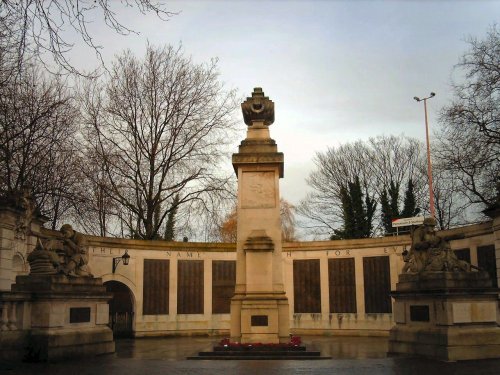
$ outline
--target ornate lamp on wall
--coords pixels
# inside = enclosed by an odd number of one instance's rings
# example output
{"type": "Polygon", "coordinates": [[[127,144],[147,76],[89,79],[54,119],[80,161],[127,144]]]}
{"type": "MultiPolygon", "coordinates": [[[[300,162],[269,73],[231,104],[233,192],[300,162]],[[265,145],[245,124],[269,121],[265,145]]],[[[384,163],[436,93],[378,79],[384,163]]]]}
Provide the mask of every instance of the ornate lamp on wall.
{"type": "Polygon", "coordinates": [[[119,263],[120,263],[121,260],[125,266],[129,264],[130,256],[128,253],[128,250],[126,250],[124,254],[120,257],[115,257],[113,258],[112,273],[114,274],[119,263]]]}

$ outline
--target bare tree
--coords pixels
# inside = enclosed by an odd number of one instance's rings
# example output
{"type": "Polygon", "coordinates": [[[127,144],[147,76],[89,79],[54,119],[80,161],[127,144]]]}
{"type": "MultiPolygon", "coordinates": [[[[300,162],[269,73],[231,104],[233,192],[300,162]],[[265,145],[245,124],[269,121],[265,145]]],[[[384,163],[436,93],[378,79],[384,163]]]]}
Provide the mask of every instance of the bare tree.
{"type": "Polygon", "coordinates": [[[51,219],[51,226],[55,228],[62,215],[66,213],[77,198],[81,175],[77,166],[79,162],[75,135],[77,131],[76,123],[78,114],[71,96],[61,80],[57,78],[46,78],[36,67],[30,66],[15,80],[8,80],[0,88],[0,189],[3,195],[11,196],[25,189],[29,189],[40,211],[51,219]]]}
{"type": "Polygon", "coordinates": [[[439,161],[433,165],[433,190],[435,206],[435,218],[439,229],[447,229],[451,227],[468,224],[474,221],[474,217],[478,217],[470,209],[471,203],[463,193],[463,189],[460,182],[456,177],[455,173],[446,169],[439,161]]]}
{"type": "Polygon", "coordinates": [[[476,127],[472,127],[467,124],[450,122],[450,118],[443,116],[441,122],[440,132],[438,136],[439,144],[434,153],[439,162],[440,167],[451,175],[458,190],[473,204],[479,209],[483,209],[496,200],[495,186],[500,176],[499,163],[500,151],[499,144],[490,142],[490,137],[476,127]]]}
{"type": "Polygon", "coordinates": [[[383,190],[390,186],[391,182],[404,189],[411,177],[412,179],[419,202],[422,203],[422,193],[425,187],[426,182],[425,175],[422,175],[421,168],[424,164],[423,151],[423,146],[421,142],[415,139],[403,136],[398,137],[394,136],[381,136],[374,138],[370,138],[368,142],[368,149],[365,155],[368,169],[373,190],[379,197],[383,190]]]}
{"type": "Polygon", "coordinates": [[[485,39],[481,40],[473,37],[468,38],[469,50],[464,53],[455,69],[460,77],[453,85],[455,93],[454,98],[451,104],[443,108],[442,117],[443,122],[463,128],[468,127],[474,127],[484,135],[483,140],[500,146],[500,31],[497,25],[493,25],[488,31],[485,39]]]}
{"type": "Polygon", "coordinates": [[[282,235],[282,240],[291,242],[293,241],[297,241],[296,227],[295,208],[291,203],[283,198],[280,198],[280,212],[282,235]]]}
{"type": "MultiPolygon", "coordinates": [[[[421,166],[426,161],[423,157],[423,147],[421,143],[411,138],[390,136],[380,136],[365,142],[360,141],[342,145],[337,148],[329,148],[325,153],[317,153],[314,160],[317,168],[308,176],[308,183],[314,190],[299,205],[297,210],[303,219],[300,224],[320,235],[325,235],[329,236],[336,231],[343,222],[342,199],[342,188],[348,186],[350,182],[359,179],[364,195],[378,199],[392,182],[397,186],[405,188],[409,179],[413,180],[417,202],[420,207],[425,205],[423,193],[426,181],[421,166]]],[[[379,232],[382,226],[376,224],[374,232],[379,232]]]]}
{"type": "Polygon", "coordinates": [[[317,152],[314,158],[316,168],[309,176],[307,180],[308,184],[314,189],[314,192],[309,194],[297,207],[298,213],[303,217],[307,218],[306,222],[301,221],[301,225],[307,228],[320,233],[330,235],[338,226],[342,220],[342,187],[346,186],[358,176],[362,185],[365,185],[369,179],[369,174],[365,160],[366,148],[363,142],[359,141],[352,144],[341,145],[337,149],[333,148],[329,148],[323,153],[317,152]]]}
{"type": "Polygon", "coordinates": [[[443,168],[453,175],[461,191],[478,210],[483,209],[494,203],[497,197],[494,188],[500,180],[500,168],[499,164],[500,154],[500,31],[495,24],[488,31],[485,39],[481,40],[471,37],[467,41],[470,49],[464,53],[455,69],[461,75],[459,81],[454,83],[454,98],[451,104],[443,107],[440,118],[441,127],[439,137],[441,141],[437,150],[437,155],[443,168]]]}
{"type": "Polygon", "coordinates": [[[231,196],[230,177],[222,174],[219,164],[224,157],[224,148],[233,138],[233,120],[232,113],[236,106],[234,91],[226,91],[218,79],[217,61],[199,65],[184,57],[180,48],[155,48],[148,46],[144,59],[139,61],[129,50],[118,56],[112,67],[109,78],[104,84],[87,87],[84,115],[86,123],[94,136],[90,138],[89,147],[94,148],[103,164],[106,181],[103,185],[107,195],[113,199],[120,208],[119,221],[131,237],[153,239],[160,237],[168,213],[173,209],[174,198],[178,195],[177,208],[181,217],[183,208],[191,212],[195,209],[213,210],[220,201],[216,196],[225,198],[231,196]]]}
{"type": "Polygon", "coordinates": [[[82,161],[79,166],[79,170],[82,176],[80,183],[81,189],[81,199],[78,205],[74,206],[71,212],[71,220],[86,233],[94,235],[103,236],[118,235],[120,232],[119,222],[115,219],[119,216],[119,208],[115,201],[109,196],[108,189],[106,189],[107,182],[104,164],[95,151],[90,149],[84,149],[79,152],[82,161]]]}
{"type": "Polygon", "coordinates": [[[102,64],[101,47],[95,36],[89,30],[89,24],[98,18],[102,19],[110,29],[119,34],[126,35],[134,32],[123,23],[117,16],[117,8],[124,7],[137,9],[139,13],[144,14],[152,13],[162,19],[166,20],[176,14],[167,10],[160,2],[148,0],[126,0],[118,2],[107,0],[53,0],[49,1],[41,0],[2,0],[0,4],[0,47],[19,70],[24,61],[28,58],[34,58],[46,66],[48,62],[54,62],[56,66],[68,72],[82,74],[74,66],[68,57],[69,53],[77,42],[83,42],[94,51],[102,64]]]}

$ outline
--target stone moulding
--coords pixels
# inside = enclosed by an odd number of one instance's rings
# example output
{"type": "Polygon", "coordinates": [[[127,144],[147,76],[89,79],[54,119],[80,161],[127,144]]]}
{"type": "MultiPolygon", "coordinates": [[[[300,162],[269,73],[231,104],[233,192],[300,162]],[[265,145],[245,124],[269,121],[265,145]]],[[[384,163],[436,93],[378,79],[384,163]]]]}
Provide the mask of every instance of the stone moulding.
{"type": "Polygon", "coordinates": [[[443,291],[450,293],[457,292],[464,290],[469,292],[476,291],[497,293],[498,289],[492,287],[491,279],[486,271],[462,272],[442,271],[440,272],[423,272],[419,274],[400,274],[396,291],[391,293],[395,295],[410,291],[417,291],[420,293],[429,293],[443,291]]]}
{"type": "Polygon", "coordinates": [[[246,239],[244,246],[244,252],[274,252],[274,244],[271,238],[267,236],[263,230],[261,231],[252,231],[251,235],[246,239]]]}
{"type": "Polygon", "coordinates": [[[279,177],[282,178],[284,177],[284,158],[283,153],[276,152],[266,153],[261,153],[255,152],[253,153],[233,154],[232,159],[233,167],[236,174],[238,173],[238,168],[245,166],[262,166],[277,165],[279,172],[279,177]]]}

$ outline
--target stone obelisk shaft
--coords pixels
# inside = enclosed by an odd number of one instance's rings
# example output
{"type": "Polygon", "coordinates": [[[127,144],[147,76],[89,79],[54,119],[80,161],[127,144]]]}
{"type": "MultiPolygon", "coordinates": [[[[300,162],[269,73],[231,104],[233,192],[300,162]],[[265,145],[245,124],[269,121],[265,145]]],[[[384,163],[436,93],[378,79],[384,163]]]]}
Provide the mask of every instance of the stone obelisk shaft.
{"type": "Polygon", "coordinates": [[[231,304],[231,340],[244,343],[259,342],[268,343],[287,342],[289,338],[289,305],[284,291],[282,261],[282,247],[280,209],[279,178],[283,177],[283,154],[277,151],[276,142],[270,138],[268,126],[274,122],[274,103],[266,97],[260,88],[256,88],[250,97],[242,105],[244,119],[248,127],[246,139],[241,142],[238,153],[233,154],[233,165],[238,179],[236,291],[231,304]]]}

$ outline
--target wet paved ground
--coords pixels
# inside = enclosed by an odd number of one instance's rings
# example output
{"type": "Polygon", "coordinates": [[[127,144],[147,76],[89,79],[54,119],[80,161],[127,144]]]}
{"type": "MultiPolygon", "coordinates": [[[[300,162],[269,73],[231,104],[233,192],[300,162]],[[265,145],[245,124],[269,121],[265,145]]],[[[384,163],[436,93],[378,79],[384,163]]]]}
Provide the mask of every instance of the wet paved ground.
{"type": "Polygon", "coordinates": [[[116,354],[99,356],[86,360],[75,360],[54,364],[0,363],[0,374],[13,375],[128,375],[136,374],[145,375],[191,374],[196,375],[216,374],[225,375],[239,374],[243,375],[284,374],[368,374],[373,375],[380,374],[459,375],[500,374],[500,360],[487,360],[450,363],[414,358],[388,358],[386,354],[387,348],[387,338],[321,337],[301,337],[309,350],[320,350],[324,356],[332,356],[331,360],[290,361],[283,360],[261,361],[190,361],[185,358],[198,352],[210,350],[219,338],[195,337],[182,337],[180,338],[154,338],[131,340],[118,340],[116,354]]]}

